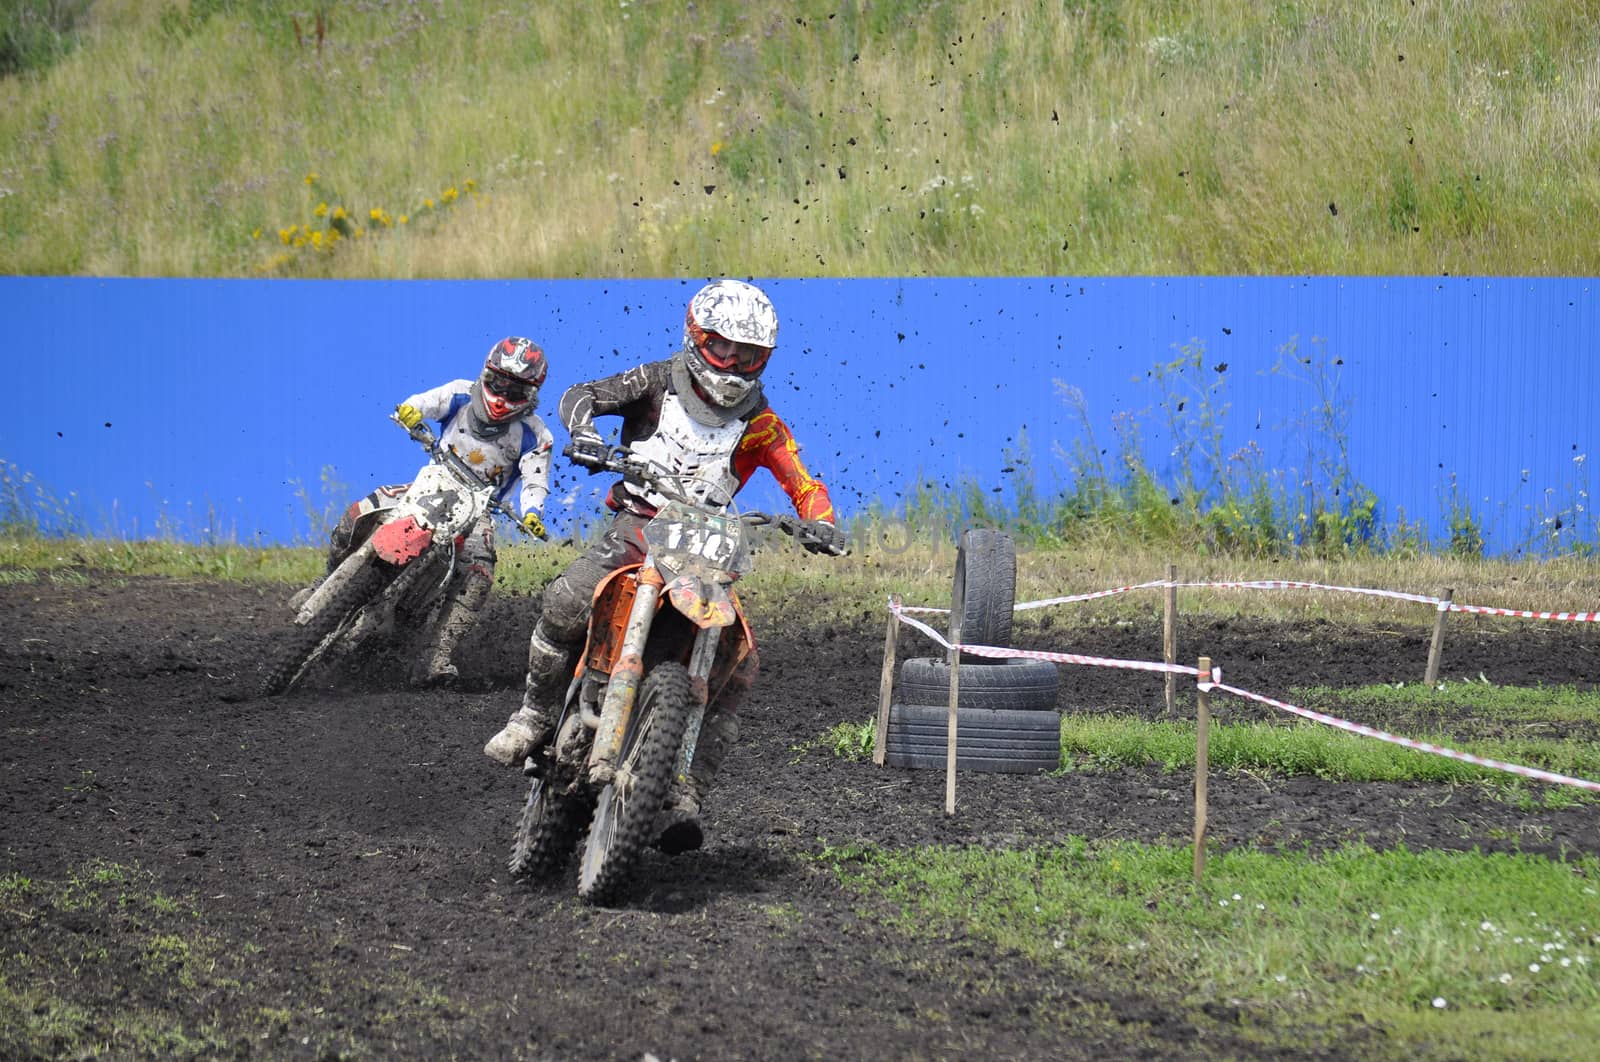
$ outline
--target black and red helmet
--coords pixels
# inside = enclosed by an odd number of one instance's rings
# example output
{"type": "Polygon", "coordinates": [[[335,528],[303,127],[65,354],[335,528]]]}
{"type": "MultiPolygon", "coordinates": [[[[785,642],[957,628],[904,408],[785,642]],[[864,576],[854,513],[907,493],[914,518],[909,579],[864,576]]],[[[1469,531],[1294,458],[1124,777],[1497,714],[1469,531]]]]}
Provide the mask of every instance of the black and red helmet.
{"type": "Polygon", "coordinates": [[[487,425],[501,425],[518,418],[536,404],[539,390],[547,375],[547,363],[542,349],[530,340],[522,337],[510,336],[496,343],[486,358],[483,370],[472,389],[472,405],[479,420],[487,425]]]}

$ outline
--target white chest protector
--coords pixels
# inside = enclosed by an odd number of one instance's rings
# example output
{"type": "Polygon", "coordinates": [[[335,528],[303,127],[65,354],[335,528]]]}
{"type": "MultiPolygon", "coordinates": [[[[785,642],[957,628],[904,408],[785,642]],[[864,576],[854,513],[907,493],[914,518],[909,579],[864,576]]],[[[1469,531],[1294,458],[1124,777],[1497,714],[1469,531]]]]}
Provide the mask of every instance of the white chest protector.
{"type": "MultiPolygon", "coordinates": [[[[739,484],[732,467],[732,456],[747,427],[745,420],[735,419],[723,426],[710,426],[697,422],[688,415],[676,394],[668,393],[664,398],[658,425],[653,435],[632,445],[632,454],[683,478],[680,485],[687,496],[718,507],[731,500],[739,484]]],[[[655,493],[625,482],[624,487],[657,509],[667,500],[655,493]]]]}

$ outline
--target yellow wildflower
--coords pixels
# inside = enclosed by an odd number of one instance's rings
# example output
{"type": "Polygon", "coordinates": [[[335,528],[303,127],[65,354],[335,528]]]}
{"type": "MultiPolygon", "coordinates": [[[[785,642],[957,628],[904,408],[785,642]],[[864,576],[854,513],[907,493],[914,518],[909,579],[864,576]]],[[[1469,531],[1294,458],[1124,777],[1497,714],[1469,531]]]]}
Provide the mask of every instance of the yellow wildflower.
{"type": "Polygon", "coordinates": [[[444,191],[441,196],[441,200],[446,203],[452,202],[458,198],[459,193],[455,187],[451,186],[444,191]]]}
{"type": "Polygon", "coordinates": [[[252,235],[252,239],[259,239],[263,230],[258,226],[253,230],[252,235]]]}
{"type": "Polygon", "coordinates": [[[724,145],[720,140],[711,144],[710,151],[711,155],[716,156],[720,153],[724,145]]]}
{"type": "Polygon", "coordinates": [[[423,209],[432,209],[435,204],[433,199],[428,198],[423,201],[423,209]]]}
{"type": "Polygon", "coordinates": [[[288,245],[291,241],[293,235],[298,227],[297,225],[292,225],[287,228],[282,228],[278,230],[278,234],[281,244],[288,245]]]}
{"type": "Polygon", "coordinates": [[[315,208],[313,212],[316,217],[323,217],[327,215],[329,209],[328,205],[325,201],[319,203],[315,208]]]}
{"type": "Polygon", "coordinates": [[[320,175],[315,172],[309,172],[304,178],[304,182],[307,186],[314,184],[318,179],[320,175]]]}
{"type": "Polygon", "coordinates": [[[398,220],[400,225],[404,225],[408,223],[409,217],[405,214],[401,214],[398,220]]]}
{"type": "Polygon", "coordinates": [[[476,191],[477,186],[476,182],[472,179],[467,179],[464,184],[465,189],[469,193],[476,191]]]}
{"type": "Polygon", "coordinates": [[[336,206],[333,211],[333,220],[342,220],[348,217],[346,210],[341,206],[336,206]]]}
{"type": "Polygon", "coordinates": [[[323,245],[323,232],[319,230],[312,233],[311,242],[314,248],[321,249],[323,245]]]}

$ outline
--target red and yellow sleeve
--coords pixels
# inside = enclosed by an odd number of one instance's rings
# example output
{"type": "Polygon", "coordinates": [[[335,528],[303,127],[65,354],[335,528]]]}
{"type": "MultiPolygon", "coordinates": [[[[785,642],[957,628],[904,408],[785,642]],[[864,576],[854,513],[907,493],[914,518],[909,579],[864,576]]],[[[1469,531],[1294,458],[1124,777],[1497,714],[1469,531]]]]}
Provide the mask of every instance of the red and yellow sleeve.
{"type": "Polygon", "coordinates": [[[825,486],[808,471],[799,455],[799,446],[787,424],[768,408],[752,419],[733,457],[734,470],[741,488],[760,466],[767,468],[788,496],[802,519],[836,522],[830,495],[825,486]]]}

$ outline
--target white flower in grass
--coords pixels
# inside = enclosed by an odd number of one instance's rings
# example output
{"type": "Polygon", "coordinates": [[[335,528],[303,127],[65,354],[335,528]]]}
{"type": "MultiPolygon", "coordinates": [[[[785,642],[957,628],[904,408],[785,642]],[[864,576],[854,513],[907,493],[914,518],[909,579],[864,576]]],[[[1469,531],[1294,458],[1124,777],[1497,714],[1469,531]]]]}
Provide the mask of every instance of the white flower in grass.
{"type": "Polygon", "coordinates": [[[1224,907],[1229,906],[1229,900],[1225,898],[1218,900],[1219,906],[1224,907]]]}
{"type": "Polygon", "coordinates": [[[1565,968],[1572,966],[1572,959],[1569,957],[1562,957],[1560,960],[1560,965],[1565,968]]]}
{"type": "Polygon", "coordinates": [[[1447,1005],[1447,1001],[1442,997],[1435,997],[1432,1001],[1432,1006],[1436,1009],[1444,1009],[1447,1005]]]}
{"type": "Polygon", "coordinates": [[[1242,896],[1238,893],[1231,894],[1234,901],[1238,901],[1242,900],[1242,896]]]}
{"type": "Polygon", "coordinates": [[[1376,912],[1372,912],[1368,917],[1373,921],[1379,921],[1381,917],[1380,913],[1376,912]]]}
{"type": "Polygon", "coordinates": [[[1541,968],[1540,964],[1536,962],[1529,964],[1528,969],[1530,973],[1538,973],[1541,968]]]}
{"type": "Polygon", "coordinates": [[[1479,930],[1485,932],[1492,932],[1496,930],[1492,922],[1485,920],[1480,923],[1479,930]]]}
{"type": "Polygon", "coordinates": [[[1500,974],[1497,980],[1502,984],[1510,984],[1513,979],[1512,975],[1508,972],[1500,974]]]}
{"type": "Polygon", "coordinates": [[[1287,975],[1281,973],[1274,976],[1274,980],[1279,983],[1285,983],[1287,980],[1287,975]]]}

